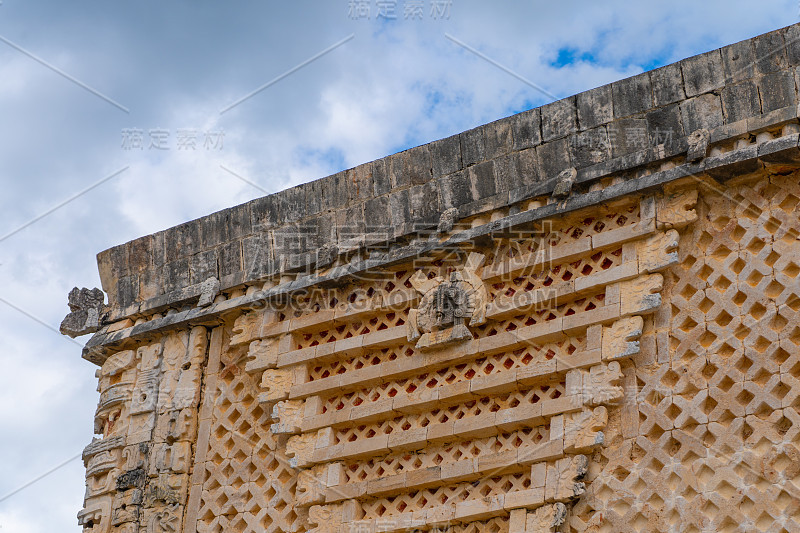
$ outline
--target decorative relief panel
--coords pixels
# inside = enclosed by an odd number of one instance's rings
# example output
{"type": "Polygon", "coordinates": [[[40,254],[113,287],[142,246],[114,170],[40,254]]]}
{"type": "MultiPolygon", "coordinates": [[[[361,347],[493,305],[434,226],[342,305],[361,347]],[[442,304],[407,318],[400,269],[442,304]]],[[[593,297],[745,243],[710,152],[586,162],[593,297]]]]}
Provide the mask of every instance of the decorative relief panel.
{"type": "Polygon", "coordinates": [[[484,324],[486,319],[487,292],[483,282],[477,274],[477,270],[483,265],[485,257],[478,253],[470,253],[462,269],[451,272],[448,281],[440,276],[428,278],[419,270],[408,280],[421,295],[419,306],[408,313],[408,341],[417,341],[416,348],[423,349],[473,338],[467,326],[478,326],[484,324]]]}
{"type": "MultiPolygon", "coordinates": [[[[279,468],[287,473],[282,500],[296,509],[293,531],[399,531],[450,528],[454,531],[558,531],[568,521],[574,502],[587,492],[587,474],[597,449],[606,445],[608,425],[621,407],[628,368],[641,351],[644,319],[662,306],[663,271],[678,262],[678,228],[692,217],[692,193],[668,200],[647,197],[575,214],[520,237],[497,237],[493,246],[452,256],[433,257],[345,287],[312,292],[284,307],[248,312],[235,319],[229,344],[231,353],[241,353],[237,380],[252,375],[245,402],[266,416],[258,425],[286,452],[279,468]]],[[[242,511],[225,514],[233,524],[242,511]]]]}
{"type": "Polygon", "coordinates": [[[159,341],[114,354],[98,372],[100,398],[94,426],[102,436],[83,452],[87,471],[86,504],[78,519],[88,532],[190,531],[353,532],[428,530],[507,533],[586,531],[794,531],[800,466],[797,321],[800,191],[794,179],[775,175],[767,181],[742,181],[725,192],[683,189],[595,208],[544,224],[523,236],[500,236],[476,249],[432,256],[341,286],[312,291],[284,305],[242,313],[230,325],[167,335],[159,341]]]}
{"type": "Polygon", "coordinates": [[[201,378],[207,350],[206,329],[198,326],[190,331],[168,334],[160,341],[131,350],[121,351],[109,357],[98,372],[100,400],[95,418],[95,432],[103,436],[90,444],[83,452],[87,487],[84,509],[77,517],[86,532],[101,533],[177,532],[181,530],[184,507],[187,501],[193,444],[197,438],[197,420],[201,378]]]}

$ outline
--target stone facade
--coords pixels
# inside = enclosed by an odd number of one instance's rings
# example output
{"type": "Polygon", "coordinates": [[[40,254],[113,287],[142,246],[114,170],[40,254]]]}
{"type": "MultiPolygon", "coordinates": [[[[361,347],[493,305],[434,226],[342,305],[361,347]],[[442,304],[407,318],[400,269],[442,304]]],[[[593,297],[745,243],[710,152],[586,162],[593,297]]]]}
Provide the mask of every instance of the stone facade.
{"type": "Polygon", "coordinates": [[[84,451],[88,491],[79,519],[86,533],[451,531],[457,533],[800,531],[800,127],[795,65],[800,64],[800,26],[793,26],[585,93],[113,248],[97,256],[108,305],[98,290],[73,290],[62,330],[68,334],[94,333],[83,354],[100,367],[95,439],[84,451]]]}

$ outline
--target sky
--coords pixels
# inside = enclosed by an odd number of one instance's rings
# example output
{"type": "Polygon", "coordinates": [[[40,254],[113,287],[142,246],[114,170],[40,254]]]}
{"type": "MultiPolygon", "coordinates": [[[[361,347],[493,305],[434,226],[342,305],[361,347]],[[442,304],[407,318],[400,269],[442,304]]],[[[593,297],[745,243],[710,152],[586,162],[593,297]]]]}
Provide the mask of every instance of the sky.
{"type": "Polygon", "coordinates": [[[97,395],[94,366],[79,357],[87,336],[74,341],[58,334],[58,324],[68,312],[67,295],[71,287],[100,287],[95,254],[110,247],[231,206],[465,130],[588,89],[799,21],[798,0],[632,2],[628,1],[450,1],[252,0],[90,1],[0,0],[0,435],[0,533],[75,532],[84,490],[83,463],[75,458],[91,440],[97,395]]]}

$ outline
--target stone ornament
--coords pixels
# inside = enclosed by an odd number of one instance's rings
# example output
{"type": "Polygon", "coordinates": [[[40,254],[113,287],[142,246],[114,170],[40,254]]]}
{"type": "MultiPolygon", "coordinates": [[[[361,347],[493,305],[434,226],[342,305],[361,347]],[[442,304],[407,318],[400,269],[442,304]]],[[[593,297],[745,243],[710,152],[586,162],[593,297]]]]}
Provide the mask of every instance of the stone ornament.
{"type": "Polygon", "coordinates": [[[70,291],[68,298],[69,306],[71,312],[64,318],[60,326],[60,332],[73,338],[89,333],[93,333],[99,330],[101,323],[101,316],[103,313],[105,295],[101,289],[95,288],[91,290],[87,288],[79,289],[76,287],[70,291]]]}
{"type": "Polygon", "coordinates": [[[429,280],[419,270],[410,280],[413,286],[422,296],[419,306],[409,312],[408,329],[408,341],[417,341],[416,347],[422,349],[436,347],[471,339],[472,335],[467,326],[477,326],[485,323],[488,295],[485,287],[477,271],[484,263],[485,255],[477,253],[470,253],[462,269],[451,273],[447,281],[441,275],[429,280]]]}
{"type": "Polygon", "coordinates": [[[611,360],[627,358],[640,353],[640,344],[639,340],[642,334],[643,328],[643,319],[640,315],[621,319],[615,322],[609,327],[604,327],[602,333],[602,356],[603,360],[611,360]]]}
{"type": "Polygon", "coordinates": [[[564,523],[566,516],[566,506],[561,502],[550,505],[546,505],[538,508],[528,513],[525,528],[525,533],[551,533],[557,531],[559,526],[564,523]]]}
{"type": "Polygon", "coordinates": [[[280,369],[269,369],[263,372],[261,383],[262,392],[259,397],[259,401],[263,403],[270,403],[287,399],[294,379],[294,375],[292,370],[280,369]]]}
{"type": "Polygon", "coordinates": [[[676,230],[672,229],[662,233],[657,233],[647,239],[637,244],[637,252],[640,272],[656,272],[678,263],[678,252],[677,254],[679,234],[676,230]]]}
{"type": "Polygon", "coordinates": [[[277,422],[271,425],[271,431],[275,434],[295,434],[300,433],[300,427],[302,423],[304,412],[305,402],[301,400],[290,400],[286,401],[280,401],[274,404],[272,411],[272,416],[277,422]]]}
{"type": "Polygon", "coordinates": [[[324,477],[326,473],[327,466],[320,465],[308,470],[303,470],[298,473],[296,493],[297,495],[296,504],[300,507],[323,504],[325,499],[324,494],[327,486],[324,477]]]}
{"type": "Polygon", "coordinates": [[[558,460],[554,463],[548,464],[546,476],[546,487],[545,500],[568,501],[578,497],[585,493],[586,488],[585,484],[582,480],[588,471],[588,458],[583,455],[578,455],[574,456],[569,456],[558,460]]]}
{"type": "Polygon", "coordinates": [[[198,301],[198,307],[206,307],[212,304],[214,300],[220,291],[220,281],[215,277],[210,277],[200,284],[200,295],[198,301]]]}
{"type": "Polygon", "coordinates": [[[695,209],[698,199],[698,191],[696,189],[675,192],[659,198],[656,205],[656,222],[659,229],[681,228],[697,220],[698,216],[695,209]]]}
{"type": "Polygon", "coordinates": [[[586,410],[567,416],[565,422],[565,434],[564,439],[566,451],[573,452],[587,450],[587,451],[596,446],[604,444],[605,438],[603,431],[607,425],[608,419],[608,413],[605,407],[601,406],[591,410],[586,410]]]}
{"type": "Polygon", "coordinates": [[[296,435],[289,438],[286,445],[286,455],[290,458],[289,463],[292,468],[305,468],[310,466],[312,456],[316,442],[316,434],[308,433],[309,434],[296,435]]]}

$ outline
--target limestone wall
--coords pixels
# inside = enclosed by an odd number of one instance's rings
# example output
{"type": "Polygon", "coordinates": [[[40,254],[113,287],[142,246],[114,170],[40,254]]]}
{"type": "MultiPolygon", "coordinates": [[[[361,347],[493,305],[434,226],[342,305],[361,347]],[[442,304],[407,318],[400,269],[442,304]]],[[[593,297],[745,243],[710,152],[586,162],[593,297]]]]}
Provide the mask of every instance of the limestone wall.
{"type": "MultiPolygon", "coordinates": [[[[739,531],[800,531],[800,126],[794,93],[777,108],[767,104],[781,79],[794,88],[792,27],[579,96],[512,118],[371,165],[389,164],[399,190],[327,205],[324,216],[297,203],[298,218],[333,217],[404,195],[414,201],[416,187],[438,187],[421,226],[400,225],[390,237],[361,234],[354,245],[341,240],[361,219],[344,217],[334,227],[335,246],[257,245],[259,272],[220,273],[221,265],[246,263],[244,227],[252,228],[257,205],[269,205],[261,215],[283,225],[288,192],[209,217],[195,224],[201,240],[179,228],[107,251],[98,258],[110,304],[98,290],[72,291],[65,333],[95,332],[83,355],[98,365],[100,399],[95,420],[96,439],[86,448],[87,494],[79,519],[87,533],[231,532],[363,532],[442,531],[477,533],[739,531]],[[660,109],[639,116],[643,122],[674,113],[682,132],[680,139],[629,152],[608,134],[632,121],[620,117],[647,110],[636,103],[643,93],[660,109]],[[600,126],[609,159],[582,160],[584,144],[553,138],[553,116],[568,121],[571,112],[579,124],[600,126]],[[540,182],[483,196],[482,186],[499,183],[503,161],[522,161],[528,149],[537,157],[540,182]],[[204,257],[216,267],[170,286],[157,242],[169,234],[182,266],[204,257]],[[424,151],[432,167],[453,171],[416,184],[413,158],[424,151]],[[543,143],[501,156],[531,131],[519,125],[535,115],[543,143]],[[477,131],[490,163],[473,164],[463,159],[477,131]],[[457,190],[470,191],[461,205],[441,203],[457,190]],[[565,168],[544,168],[556,155],[569,161],[565,168]],[[138,293],[116,292],[134,277],[138,293]],[[467,171],[446,166],[455,153],[467,171]],[[740,98],[755,93],[758,109],[740,98]],[[736,60],[757,57],[750,70],[736,60]]],[[[349,192],[365,167],[344,174],[349,192]]],[[[534,175],[518,165],[507,170],[523,181],[534,175]]],[[[270,240],[284,230],[271,225],[270,240]]]]}

